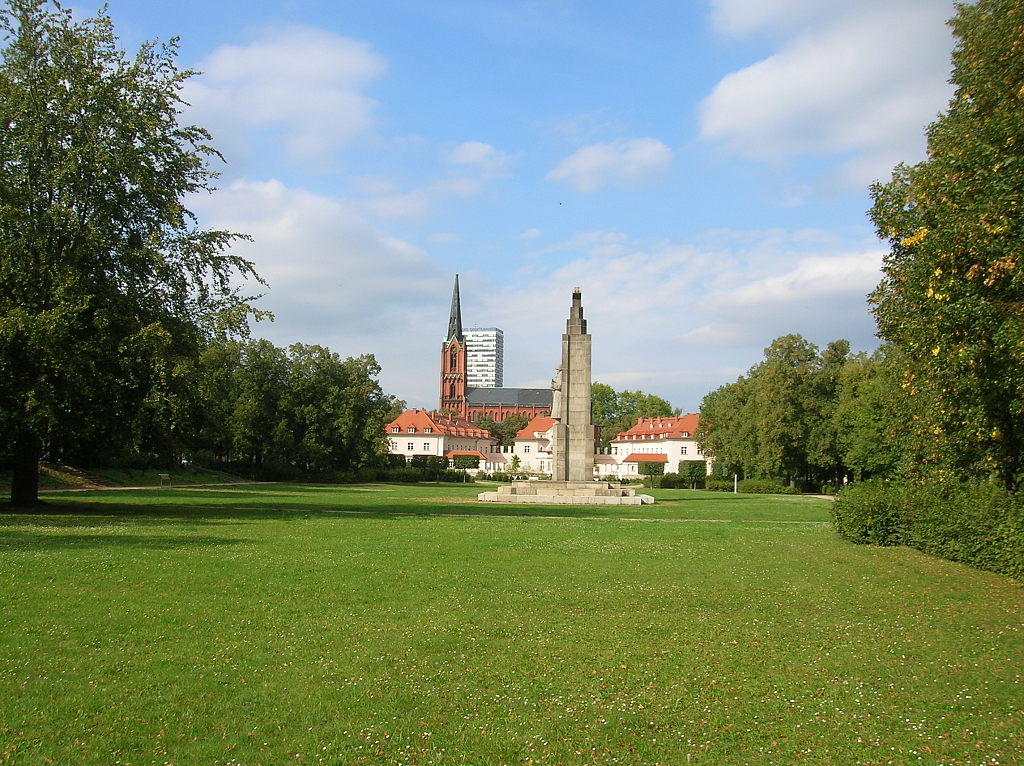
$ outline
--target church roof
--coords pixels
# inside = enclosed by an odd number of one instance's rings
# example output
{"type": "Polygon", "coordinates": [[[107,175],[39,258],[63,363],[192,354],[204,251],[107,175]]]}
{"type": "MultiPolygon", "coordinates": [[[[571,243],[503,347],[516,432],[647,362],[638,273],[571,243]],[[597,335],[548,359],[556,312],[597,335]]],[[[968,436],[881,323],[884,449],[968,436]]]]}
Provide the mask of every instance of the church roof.
{"type": "Polygon", "coordinates": [[[445,339],[446,343],[450,343],[453,339],[457,339],[460,343],[464,342],[461,313],[461,307],[458,276],[456,273],[454,284],[450,313],[448,331],[445,339]]]}
{"type": "Polygon", "coordinates": [[[467,387],[466,392],[467,403],[471,406],[484,406],[493,405],[535,407],[541,407],[550,408],[552,404],[552,391],[548,388],[501,388],[467,387]]]}

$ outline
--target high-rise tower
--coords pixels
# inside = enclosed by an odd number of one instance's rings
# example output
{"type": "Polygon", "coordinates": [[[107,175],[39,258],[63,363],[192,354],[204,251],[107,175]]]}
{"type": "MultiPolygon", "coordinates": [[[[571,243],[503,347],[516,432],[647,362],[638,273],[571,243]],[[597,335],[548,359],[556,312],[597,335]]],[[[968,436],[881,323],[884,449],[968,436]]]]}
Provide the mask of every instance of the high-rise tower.
{"type": "Polygon", "coordinates": [[[503,384],[503,331],[498,328],[467,328],[464,333],[466,343],[467,361],[467,386],[472,387],[501,388],[503,384]]]}

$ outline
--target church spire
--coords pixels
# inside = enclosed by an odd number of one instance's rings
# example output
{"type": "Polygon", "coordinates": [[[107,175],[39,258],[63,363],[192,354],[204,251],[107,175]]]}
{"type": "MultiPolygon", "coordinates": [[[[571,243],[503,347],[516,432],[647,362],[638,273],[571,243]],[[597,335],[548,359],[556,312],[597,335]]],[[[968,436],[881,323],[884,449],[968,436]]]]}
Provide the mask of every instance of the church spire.
{"type": "Polygon", "coordinates": [[[462,325],[458,275],[456,273],[454,284],[447,337],[445,342],[450,342],[456,338],[460,343],[464,343],[464,339],[462,325]]]}

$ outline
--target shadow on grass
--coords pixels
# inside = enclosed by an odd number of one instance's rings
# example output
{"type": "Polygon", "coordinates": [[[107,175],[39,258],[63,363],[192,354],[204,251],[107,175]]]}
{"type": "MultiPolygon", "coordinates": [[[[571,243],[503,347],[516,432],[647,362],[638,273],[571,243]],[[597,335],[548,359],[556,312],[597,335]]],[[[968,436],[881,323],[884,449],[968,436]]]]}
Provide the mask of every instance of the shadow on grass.
{"type": "Polygon", "coordinates": [[[21,512],[0,512],[0,528],[32,526],[59,527],[93,527],[100,523],[135,525],[160,525],[168,523],[185,522],[197,525],[235,524],[269,520],[293,521],[315,516],[394,519],[446,515],[473,517],[562,517],[566,518],[597,517],[617,518],[641,513],[635,505],[631,514],[621,511],[602,511],[600,506],[506,506],[417,501],[373,505],[304,503],[299,499],[290,499],[285,503],[268,503],[263,508],[234,506],[226,502],[221,507],[208,502],[202,505],[118,505],[105,502],[55,503],[21,512]]]}
{"type": "Polygon", "coordinates": [[[121,550],[131,549],[161,551],[211,546],[230,546],[251,541],[243,539],[232,539],[210,536],[180,535],[66,534],[9,530],[0,535],[0,552],[7,550],[20,552],[41,551],[95,549],[109,547],[115,547],[121,550]]]}

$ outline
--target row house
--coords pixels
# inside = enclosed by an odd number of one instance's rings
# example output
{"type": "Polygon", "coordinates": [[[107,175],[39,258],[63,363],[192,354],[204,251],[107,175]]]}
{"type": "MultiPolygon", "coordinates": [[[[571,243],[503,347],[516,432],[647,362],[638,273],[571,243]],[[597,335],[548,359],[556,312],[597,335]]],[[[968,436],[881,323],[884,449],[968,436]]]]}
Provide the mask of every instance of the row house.
{"type": "Polygon", "coordinates": [[[626,431],[620,433],[610,442],[609,455],[620,467],[618,474],[622,478],[640,475],[638,464],[645,462],[657,462],[665,464],[665,473],[679,472],[687,461],[701,461],[705,459],[696,439],[699,415],[692,413],[687,415],[672,417],[638,418],[637,423],[626,431]]]}
{"type": "MultiPolygon", "coordinates": [[[[451,458],[457,455],[471,454],[478,458],[480,471],[510,471],[517,456],[519,469],[527,473],[548,474],[552,473],[552,430],[556,420],[546,416],[535,417],[517,433],[512,446],[501,446],[484,430],[460,417],[443,415],[422,410],[407,410],[386,426],[392,454],[401,454],[408,460],[417,455],[433,455],[451,458]]],[[[678,472],[685,461],[702,461],[704,457],[695,440],[698,421],[697,413],[682,416],[662,418],[639,418],[635,426],[617,435],[606,450],[599,449],[599,430],[595,427],[595,478],[614,480],[640,476],[639,463],[658,462],[664,464],[666,472],[678,472]]]]}
{"type": "Polygon", "coordinates": [[[458,455],[473,455],[484,461],[493,451],[496,442],[489,432],[460,417],[438,414],[419,409],[411,409],[405,411],[385,426],[391,454],[402,455],[408,461],[417,456],[433,456],[451,459],[458,455]]]}

